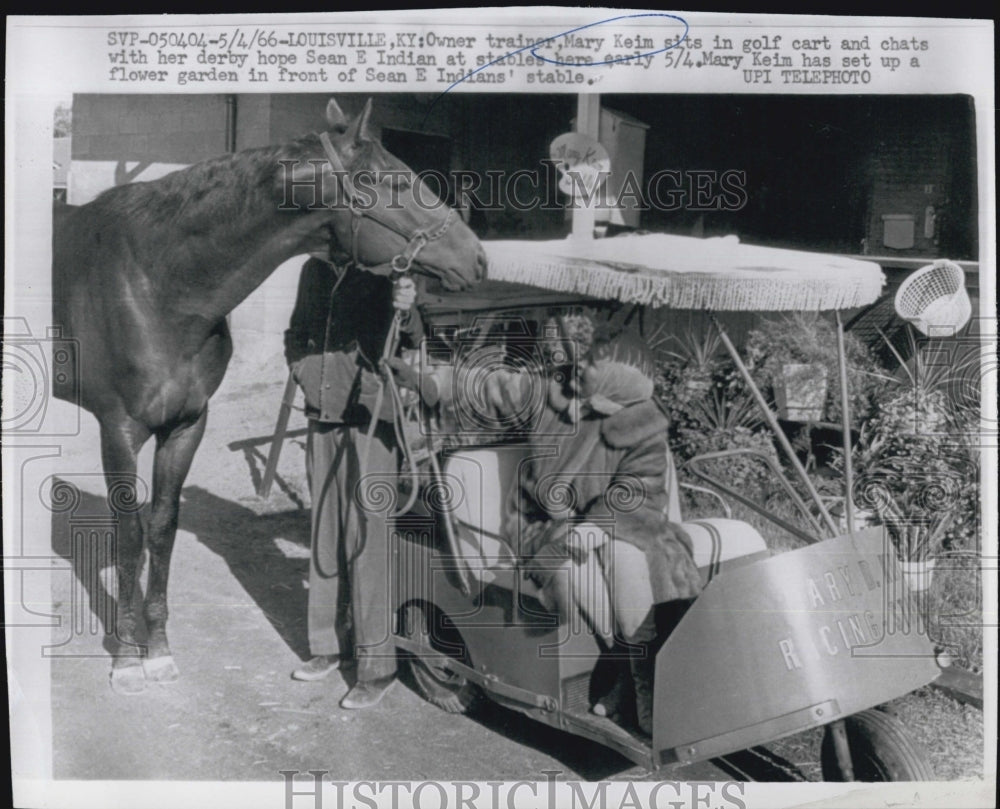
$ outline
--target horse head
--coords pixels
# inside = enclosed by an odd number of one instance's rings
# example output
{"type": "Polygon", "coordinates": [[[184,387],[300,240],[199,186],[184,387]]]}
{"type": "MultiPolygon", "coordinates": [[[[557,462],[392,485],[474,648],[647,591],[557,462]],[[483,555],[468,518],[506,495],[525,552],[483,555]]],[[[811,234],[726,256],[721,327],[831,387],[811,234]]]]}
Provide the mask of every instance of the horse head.
{"type": "Polygon", "coordinates": [[[328,223],[338,248],[361,266],[380,275],[407,268],[439,279],[447,290],[465,290],[484,278],[487,260],[481,244],[466,223],[400,160],[388,152],[368,130],[372,104],[369,99],[360,115],[349,121],[332,98],[327,107],[328,132],[319,135],[320,152],[300,161],[291,174],[293,199],[305,185],[311,193],[310,209],[317,209],[316,177],[321,178],[320,206],[332,213],[328,223]]]}

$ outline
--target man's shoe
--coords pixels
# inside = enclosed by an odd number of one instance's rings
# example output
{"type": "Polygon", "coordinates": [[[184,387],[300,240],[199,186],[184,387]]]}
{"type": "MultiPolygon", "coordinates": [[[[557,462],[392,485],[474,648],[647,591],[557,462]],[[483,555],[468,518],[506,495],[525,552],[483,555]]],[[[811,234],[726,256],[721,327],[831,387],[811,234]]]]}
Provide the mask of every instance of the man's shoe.
{"type": "Polygon", "coordinates": [[[369,681],[360,681],[340,700],[340,706],[345,709],[355,710],[368,708],[376,706],[388,692],[396,681],[396,675],[369,681]]]}
{"type": "Polygon", "coordinates": [[[340,664],[340,660],[338,655],[319,655],[313,657],[302,666],[292,672],[292,679],[300,681],[316,681],[324,679],[332,672],[338,669],[340,664]]]}

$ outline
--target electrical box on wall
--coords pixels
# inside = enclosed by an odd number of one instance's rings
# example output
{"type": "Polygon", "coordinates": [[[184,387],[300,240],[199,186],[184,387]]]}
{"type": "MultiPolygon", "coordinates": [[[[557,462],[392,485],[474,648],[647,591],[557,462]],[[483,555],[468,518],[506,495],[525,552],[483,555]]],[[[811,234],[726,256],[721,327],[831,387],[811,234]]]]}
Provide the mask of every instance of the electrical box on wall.
{"type": "Polygon", "coordinates": [[[915,224],[914,217],[909,214],[886,214],[881,217],[883,224],[883,236],[882,243],[884,247],[897,250],[912,248],[915,243],[915,224]]]}

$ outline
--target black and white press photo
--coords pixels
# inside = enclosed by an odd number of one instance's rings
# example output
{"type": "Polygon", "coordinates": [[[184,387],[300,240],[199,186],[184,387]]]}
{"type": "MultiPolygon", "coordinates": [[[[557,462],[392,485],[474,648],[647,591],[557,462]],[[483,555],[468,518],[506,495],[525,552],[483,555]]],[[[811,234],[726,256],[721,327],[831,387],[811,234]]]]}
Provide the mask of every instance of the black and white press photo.
{"type": "Polygon", "coordinates": [[[993,98],[986,22],[720,15],[598,9],[488,9],[232,17],[12,18],[8,31],[7,243],[3,381],[4,575],[15,806],[239,804],[286,807],[659,806],[925,805],[990,806],[996,781],[996,363],[993,98]],[[64,57],[30,77],[16,60],[43,45],[64,57]]]}

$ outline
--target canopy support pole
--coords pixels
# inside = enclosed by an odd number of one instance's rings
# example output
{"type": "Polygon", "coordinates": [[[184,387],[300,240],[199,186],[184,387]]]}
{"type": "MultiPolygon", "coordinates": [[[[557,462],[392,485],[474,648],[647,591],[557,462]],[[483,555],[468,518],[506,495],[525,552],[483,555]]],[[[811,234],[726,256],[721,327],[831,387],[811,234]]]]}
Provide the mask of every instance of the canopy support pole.
{"type": "MultiPolygon", "coordinates": [[[[600,94],[578,94],[577,101],[576,131],[598,140],[599,136],[600,114],[600,94]]],[[[572,237],[576,240],[593,240],[596,217],[595,204],[593,198],[585,205],[581,200],[575,199],[572,211],[572,237]]]]}
{"type": "Polygon", "coordinates": [[[844,470],[845,492],[844,502],[848,534],[854,535],[855,531],[853,500],[853,472],[849,404],[849,388],[844,330],[842,319],[839,310],[835,310],[837,332],[838,362],[839,366],[844,458],[844,470]]]}

